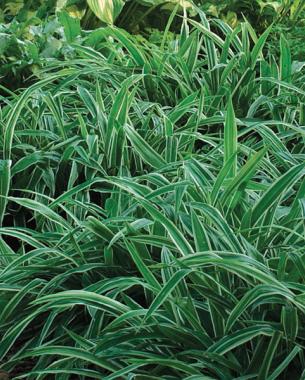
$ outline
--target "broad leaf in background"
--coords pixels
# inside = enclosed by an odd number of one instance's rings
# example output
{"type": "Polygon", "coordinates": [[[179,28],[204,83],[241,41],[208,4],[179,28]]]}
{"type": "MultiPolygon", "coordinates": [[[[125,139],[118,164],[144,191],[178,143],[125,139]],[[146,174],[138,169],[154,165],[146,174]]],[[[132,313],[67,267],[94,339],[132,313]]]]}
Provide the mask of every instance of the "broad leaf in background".
{"type": "Polygon", "coordinates": [[[107,24],[111,24],[111,26],[119,15],[125,3],[123,0],[87,0],[87,2],[89,6],[96,16],[102,21],[107,24]]]}
{"type": "Polygon", "coordinates": [[[149,6],[155,6],[164,5],[170,3],[171,3],[175,5],[179,5],[182,7],[187,8],[192,7],[192,3],[190,1],[184,0],[137,0],[138,3],[142,5],[149,6]]]}

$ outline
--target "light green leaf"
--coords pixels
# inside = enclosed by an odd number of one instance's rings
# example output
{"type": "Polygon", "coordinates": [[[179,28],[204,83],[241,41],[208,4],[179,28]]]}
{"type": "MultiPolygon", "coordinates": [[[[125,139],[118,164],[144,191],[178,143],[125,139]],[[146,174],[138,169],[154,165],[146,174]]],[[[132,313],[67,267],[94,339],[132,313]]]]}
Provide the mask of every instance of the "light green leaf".
{"type": "Polygon", "coordinates": [[[232,99],[230,96],[229,100],[225,122],[224,133],[224,166],[234,154],[234,157],[232,165],[228,173],[228,177],[233,177],[236,175],[237,167],[237,155],[236,157],[237,149],[237,126],[235,117],[235,113],[233,107],[232,99]]]}
{"type": "Polygon", "coordinates": [[[94,13],[99,19],[107,24],[111,24],[111,26],[119,15],[125,3],[123,0],[87,0],[87,2],[89,6],[94,13]]]}

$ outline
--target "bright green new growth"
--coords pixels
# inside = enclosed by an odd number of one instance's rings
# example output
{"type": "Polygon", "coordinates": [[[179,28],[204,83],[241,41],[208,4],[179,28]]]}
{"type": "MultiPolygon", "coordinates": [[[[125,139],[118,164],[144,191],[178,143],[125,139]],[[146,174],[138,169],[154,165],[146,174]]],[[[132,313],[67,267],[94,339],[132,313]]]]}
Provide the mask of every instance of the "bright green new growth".
{"type": "Polygon", "coordinates": [[[78,58],[65,62],[51,62],[42,74],[46,77],[3,104],[0,115],[2,130],[0,172],[0,235],[0,351],[1,369],[13,372],[23,366],[18,378],[33,379],[234,379],[282,379],[301,378],[305,361],[303,349],[305,300],[304,231],[304,127],[299,122],[304,105],[303,72],[293,72],[287,41],[282,37],[280,64],[272,57],[265,58],[264,46],[270,30],[257,39],[247,22],[234,31],[218,19],[211,26],[201,11],[201,21],[190,21],[170,47],[152,45],[148,48],[114,26],[105,28],[73,45],[78,58]]]}

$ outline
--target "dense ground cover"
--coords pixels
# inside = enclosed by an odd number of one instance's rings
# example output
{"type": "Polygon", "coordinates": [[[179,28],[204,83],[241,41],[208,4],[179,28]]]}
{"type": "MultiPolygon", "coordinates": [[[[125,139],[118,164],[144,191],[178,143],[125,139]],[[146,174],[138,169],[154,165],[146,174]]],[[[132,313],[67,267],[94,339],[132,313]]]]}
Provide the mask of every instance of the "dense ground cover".
{"type": "Polygon", "coordinates": [[[305,310],[304,223],[305,174],[304,153],[305,90],[303,65],[292,63],[289,43],[282,34],[275,57],[267,48],[272,28],[258,36],[246,20],[233,30],[223,21],[207,19],[199,9],[196,21],[183,16],[180,35],[169,34],[170,24],[157,42],[147,42],[116,27],[106,27],[84,34],[70,43],[73,54],[69,60],[47,60],[36,82],[26,89],[12,93],[3,89],[1,98],[0,181],[0,358],[1,368],[15,378],[38,379],[183,379],[304,379],[304,314],[305,310]]]}

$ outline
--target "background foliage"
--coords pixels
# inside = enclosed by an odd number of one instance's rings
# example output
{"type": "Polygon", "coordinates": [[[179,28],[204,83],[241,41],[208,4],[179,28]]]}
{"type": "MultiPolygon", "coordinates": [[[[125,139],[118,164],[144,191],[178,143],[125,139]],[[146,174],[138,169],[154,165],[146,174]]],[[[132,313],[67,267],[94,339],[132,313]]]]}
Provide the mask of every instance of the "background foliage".
{"type": "Polygon", "coordinates": [[[274,42],[269,48],[273,54],[278,54],[278,42],[279,35],[276,30],[288,32],[293,47],[293,57],[298,61],[303,61],[303,44],[301,43],[304,30],[302,19],[302,14],[305,4],[304,0],[274,1],[250,0],[210,1],[197,1],[194,6],[191,2],[183,0],[144,0],[130,1],[118,0],[114,1],[80,0],[16,1],[2,0],[0,4],[0,19],[2,23],[0,27],[0,57],[1,67],[0,72],[2,84],[13,89],[24,85],[32,74],[36,74],[39,67],[43,66],[45,61],[55,58],[71,58],[73,51],[70,45],[71,39],[83,34],[82,29],[93,29],[113,23],[135,34],[140,34],[147,39],[152,39],[156,43],[161,43],[163,32],[166,28],[169,16],[173,10],[177,13],[171,22],[170,30],[177,33],[181,27],[181,16],[184,10],[190,16],[198,19],[198,11],[195,6],[199,7],[212,17],[220,17],[232,27],[236,27],[245,16],[260,33],[273,22],[279,25],[278,29],[274,28],[274,42]],[[73,30],[73,36],[67,35],[68,29],[73,30]]]}

